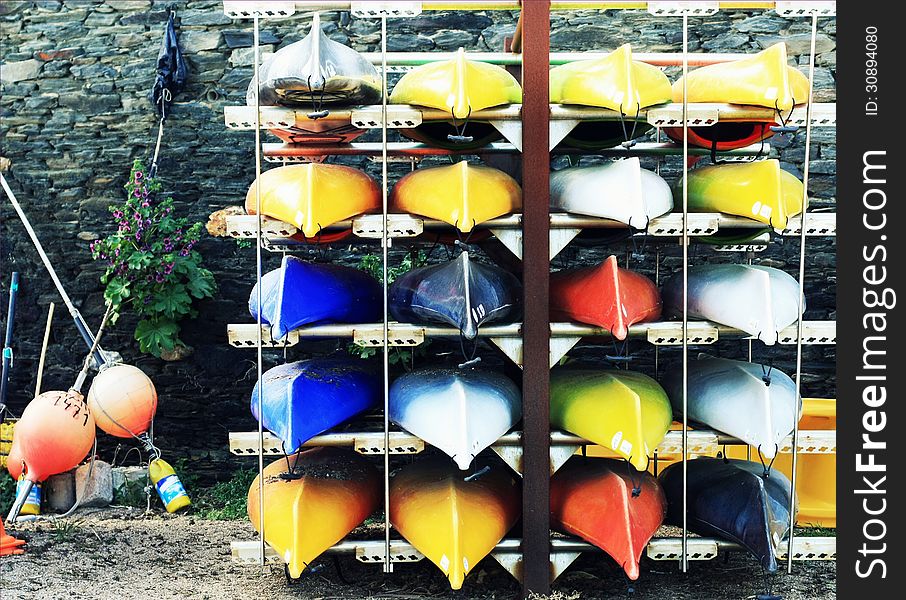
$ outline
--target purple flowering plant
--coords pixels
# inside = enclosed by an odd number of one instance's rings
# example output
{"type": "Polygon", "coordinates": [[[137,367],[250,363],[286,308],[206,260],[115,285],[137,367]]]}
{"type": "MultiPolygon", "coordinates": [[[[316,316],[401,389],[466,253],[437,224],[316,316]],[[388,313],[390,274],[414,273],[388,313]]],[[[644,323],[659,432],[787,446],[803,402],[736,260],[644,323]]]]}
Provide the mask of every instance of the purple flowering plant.
{"type": "Polygon", "coordinates": [[[160,183],[149,177],[141,161],[135,160],[126,187],[126,201],[109,207],[117,230],[105,238],[96,240],[90,246],[93,258],[107,267],[100,281],[106,285],[105,298],[112,303],[114,321],[127,306],[140,317],[135,329],[135,337],[142,351],[158,356],[165,350],[170,351],[179,345],[186,345],[178,338],[182,318],[198,316],[192,305],[195,300],[213,296],[216,286],[212,273],[202,266],[202,255],[195,248],[201,234],[202,223],[189,224],[188,219],[174,216],[173,198],[157,199],[160,183]]]}

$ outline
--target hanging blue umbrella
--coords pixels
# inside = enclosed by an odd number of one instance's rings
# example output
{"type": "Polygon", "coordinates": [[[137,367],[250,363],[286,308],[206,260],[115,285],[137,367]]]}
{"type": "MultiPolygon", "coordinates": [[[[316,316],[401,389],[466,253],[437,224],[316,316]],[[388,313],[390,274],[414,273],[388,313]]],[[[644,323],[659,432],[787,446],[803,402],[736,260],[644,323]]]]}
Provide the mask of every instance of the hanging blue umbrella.
{"type": "Polygon", "coordinates": [[[175,7],[171,4],[168,8],[168,19],[157,60],[157,76],[149,97],[160,120],[157,139],[150,169],[150,176],[154,177],[158,167],[158,158],[163,132],[163,125],[174,98],[185,86],[187,79],[187,72],[186,65],[179,47],[175,24],[175,7]]]}

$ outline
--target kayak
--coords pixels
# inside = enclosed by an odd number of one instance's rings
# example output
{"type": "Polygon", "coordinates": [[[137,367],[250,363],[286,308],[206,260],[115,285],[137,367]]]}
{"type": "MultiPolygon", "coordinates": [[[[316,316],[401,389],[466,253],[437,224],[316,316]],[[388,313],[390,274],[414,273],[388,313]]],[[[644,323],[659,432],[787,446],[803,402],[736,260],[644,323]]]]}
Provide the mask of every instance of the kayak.
{"type": "Polygon", "coordinates": [[[510,379],[496,372],[472,369],[438,369],[416,370],[401,376],[393,382],[389,392],[389,417],[391,421],[452,457],[461,470],[468,469],[474,458],[512,428],[522,418],[522,400],[520,391],[510,379]]]}
{"type": "MultiPolygon", "coordinates": [[[[348,449],[319,447],[278,459],[264,468],[264,539],[285,562],[290,576],[296,579],[321,554],[346,536],[378,508],[383,497],[381,476],[366,458],[348,449]]],[[[248,491],[247,510],[253,527],[260,533],[259,502],[259,477],[255,478],[248,491]]]]}
{"type": "Polygon", "coordinates": [[[464,50],[460,48],[453,59],[433,62],[419,66],[405,74],[396,84],[389,98],[390,104],[405,104],[442,110],[450,115],[450,121],[427,121],[412,129],[403,129],[403,133],[409,137],[436,147],[458,149],[477,149],[502,137],[492,125],[486,122],[475,121],[470,118],[473,114],[484,109],[521,102],[522,90],[516,79],[501,66],[467,59],[464,50]]]}
{"type": "MultiPolygon", "coordinates": [[[[282,166],[263,172],[260,177],[261,212],[265,215],[296,226],[305,237],[315,237],[325,228],[335,223],[381,208],[381,192],[374,180],[363,172],[350,167],[331,164],[308,163],[304,164],[282,166]]],[[[256,187],[257,183],[253,182],[246,195],[245,208],[248,214],[256,214],[256,187]]]]}
{"type": "Polygon", "coordinates": [[[550,182],[551,209],[572,213],[615,220],[638,229],[645,229],[651,219],[669,213],[673,208],[673,195],[669,186],[659,175],[641,168],[637,156],[601,165],[565,168],[551,173],[550,182]]]}
{"type": "MultiPolygon", "coordinates": [[[[689,212],[717,212],[749,218],[772,227],[779,233],[786,228],[790,217],[801,213],[803,198],[803,184],[796,176],[782,169],[778,160],[770,159],[747,163],[711,165],[689,170],[687,188],[689,212]]],[[[682,194],[682,179],[675,185],[674,194],[682,194]]],[[[762,232],[755,229],[756,235],[762,232]]]]}
{"type": "Polygon", "coordinates": [[[550,321],[574,321],[594,325],[608,329],[617,340],[624,340],[628,336],[629,328],[632,324],[657,320],[661,313],[661,299],[657,286],[645,276],[619,267],[615,256],[611,255],[602,263],[596,266],[556,272],[550,276],[550,321]]]}
{"type": "MultiPolygon", "coordinates": [[[[358,52],[327,37],[320,26],[320,16],[315,12],[309,33],[301,40],[285,46],[266,59],[259,69],[259,104],[265,106],[318,107],[322,104],[343,105],[375,104],[381,101],[382,82],[377,69],[358,52]]],[[[252,81],[247,92],[247,105],[254,106],[254,86],[252,81]]]]}
{"type": "MultiPolygon", "coordinates": [[[[789,531],[791,486],[787,477],[774,468],[767,477],[763,477],[765,468],[757,462],[706,457],[687,460],[687,514],[689,530],[702,536],[711,536],[741,544],[756,558],[768,573],[776,572],[778,567],[776,555],[778,548],[789,531]]],[[[668,502],[667,523],[680,526],[683,522],[683,478],[682,463],[678,462],[666,467],[659,478],[668,502]]]]}
{"type": "MultiPolygon", "coordinates": [[[[281,439],[284,453],[290,453],[299,449],[304,442],[379,404],[382,397],[382,386],[380,378],[367,362],[360,359],[344,359],[317,358],[280,365],[272,368],[263,373],[262,426],[281,439]]],[[[261,386],[259,381],[253,389],[250,405],[253,416],[258,419],[258,397],[261,386]]]]}
{"type": "MultiPolygon", "coordinates": [[[[707,427],[737,438],[758,449],[767,460],[774,458],[782,442],[792,431],[801,411],[801,401],[793,379],[778,369],[756,363],[712,357],[703,354],[688,362],[687,402],[689,419],[707,427]]],[[[670,398],[677,418],[682,420],[682,393],[683,379],[681,370],[673,369],[661,380],[670,398]]]]}
{"type": "Polygon", "coordinates": [[[495,462],[481,465],[482,469],[468,477],[445,457],[433,457],[420,460],[401,469],[393,476],[390,486],[390,521],[396,530],[445,574],[454,590],[460,589],[466,576],[496,545],[513,526],[521,515],[521,496],[519,483],[505,465],[495,462]]]}
{"type": "MultiPolygon", "coordinates": [[[[380,103],[382,95],[382,82],[376,68],[356,51],[327,37],[320,28],[320,17],[316,12],[313,16],[311,29],[305,38],[282,48],[266,59],[259,69],[259,106],[308,107],[315,119],[301,119],[290,126],[270,131],[288,143],[348,143],[365,132],[347,123],[329,118],[329,107],[380,103]]],[[[253,80],[249,85],[246,98],[248,106],[255,106],[254,85],[253,80]]]]}
{"type": "MultiPolygon", "coordinates": [[[[307,262],[285,254],[279,268],[265,274],[261,279],[262,309],[261,322],[271,325],[273,339],[281,339],[294,329],[306,325],[330,323],[369,323],[382,320],[383,307],[381,286],[373,277],[358,269],[338,265],[307,262]]],[[[249,309],[252,316],[258,318],[258,284],[256,283],[249,298],[249,309]]]]}
{"type": "MultiPolygon", "coordinates": [[[[797,459],[797,494],[798,508],[796,524],[803,527],[815,527],[836,528],[836,454],[799,453],[797,459]]],[[[807,398],[802,401],[802,416],[799,423],[799,430],[836,430],[836,399],[825,399],[807,398]]],[[[792,473],[792,454],[779,454],[772,468],[790,477],[792,473]]],[[[748,448],[744,446],[726,446],[726,453],[729,458],[747,458],[748,448]]]]}
{"type": "Polygon", "coordinates": [[[522,193],[519,184],[504,172],[494,168],[471,164],[463,160],[455,164],[418,169],[406,175],[394,186],[390,199],[391,210],[419,215],[449,223],[464,233],[468,233],[477,225],[489,220],[522,209],[522,193]]]}
{"type": "Polygon", "coordinates": [[[602,549],[618,563],[631,580],[638,580],[640,558],[650,540],[663,522],[667,509],[666,499],[656,478],[645,472],[630,473],[625,462],[614,459],[573,456],[553,475],[550,482],[551,527],[563,533],[575,535],[602,549]]]}
{"type": "Polygon", "coordinates": [[[393,318],[401,322],[425,324],[444,324],[457,327],[465,338],[471,340],[477,336],[479,327],[484,324],[513,322],[522,316],[522,286],[516,277],[503,269],[470,260],[469,253],[464,250],[458,258],[441,264],[415,269],[400,276],[389,287],[389,311],[393,318]]]}
{"type": "Polygon", "coordinates": [[[562,367],[552,370],[550,380],[550,422],[552,428],[558,428],[610,449],[627,460],[639,471],[647,469],[649,457],[663,440],[672,421],[671,403],[662,387],[651,377],[633,371],[562,367]]]}
{"type": "Polygon", "coordinates": [[[605,108],[617,111],[625,116],[626,123],[615,121],[581,121],[564,140],[564,146],[597,149],[610,147],[624,141],[628,133],[632,137],[641,137],[653,128],[644,117],[639,118],[640,110],[671,101],[671,85],[665,74],[657,67],[633,60],[630,44],[625,44],[606,56],[595,59],[576,61],[556,67],[550,71],[550,102],[555,103],[605,108]]]}
{"type": "MultiPolygon", "coordinates": [[[[779,269],[757,265],[723,264],[691,266],[688,270],[688,317],[693,320],[707,320],[738,329],[759,339],[767,345],[773,345],[777,342],[780,331],[798,320],[799,285],[793,277],[779,269]]],[[[663,287],[664,314],[673,318],[681,318],[683,301],[682,276],[681,271],[669,279],[663,287]]],[[[802,297],[804,312],[806,300],[802,297]]]]}
{"type": "MultiPolygon", "coordinates": [[[[690,72],[686,86],[688,102],[703,103],[723,103],[767,107],[787,114],[796,106],[808,102],[809,86],[808,78],[797,69],[788,65],[786,46],[782,41],[755,55],[735,61],[704,66],[690,72]]],[[[740,148],[756,143],[774,135],[770,128],[775,122],[774,118],[762,121],[721,121],[710,126],[689,127],[689,143],[695,146],[724,150],[740,148]]],[[[673,83],[673,102],[683,102],[683,77],[673,83]]],[[[676,142],[682,142],[683,128],[668,128],[664,132],[676,142]]]]}

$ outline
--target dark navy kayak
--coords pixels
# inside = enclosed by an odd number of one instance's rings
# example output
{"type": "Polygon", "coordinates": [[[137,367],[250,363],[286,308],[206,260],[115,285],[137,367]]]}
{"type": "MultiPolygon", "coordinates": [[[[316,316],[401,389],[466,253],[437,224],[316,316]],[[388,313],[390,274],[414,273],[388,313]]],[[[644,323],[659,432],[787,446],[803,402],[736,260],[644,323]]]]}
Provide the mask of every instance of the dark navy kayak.
{"type": "MultiPolygon", "coordinates": [[[[760,463],[742,460],[702,457],[687,462],[688,490],[688,526],[690,531],[706,536],[710,535],[740,544],[752,553],[766,571],[773,573],[777,570],[778,564],[775,552],[789,532],[790,517],[789,512],[791,485],[786,476],[778,470],[772,469],[767,477],[763,476],[764,468],[760,463]]],[[[674,463],[665,469],[659,477],[668,501],[667,523],[682,525],[682,463],[674,463]]]]}
{"type": "MultiPolygon", "coordinates": [[[[281,339],[291,330],[306,325],[332,323],[369,323],[382,320],[383,303],[381,299],[382,287],[374,278],[358,269],[336,265],[306,262],[291,256],[284,256],[281,267],[262,276],[262,321],[271,325],[274,339],[281,339]]],[[[255,285],[249,299],[249,309],[252,316],[257,318],[258,289],[255,285]]]]}
{"type": "Polygon", "coordinates": [[[391,284],[389,292],[389,310],[393,318],[401,322],[427,324],[445,324],[457,327],[465,338],[474,340],[482,324],[514,322],[522,315],[522,286],[514,275],[498,267],[471,261],[468,252],[463,252],[458,258],[442,264],[415,269],[401,276],[391,284]]]}
{"type": "MultiPolygon", "coordinates": [[[[379,404],[382,398],[382,382],[380,376],[364,360],[320,358],[284,364],[270,369],[263,374],[264,392],[262,400],[262,426],[282,440],[284,452],[288,454],[298,450],[305,441],[346,421],[358,414],[379,404]]],[[[254,386],[251,398],[251,412],[258,419],[258,394],[261,386],[260,382],[254,386]]]]}

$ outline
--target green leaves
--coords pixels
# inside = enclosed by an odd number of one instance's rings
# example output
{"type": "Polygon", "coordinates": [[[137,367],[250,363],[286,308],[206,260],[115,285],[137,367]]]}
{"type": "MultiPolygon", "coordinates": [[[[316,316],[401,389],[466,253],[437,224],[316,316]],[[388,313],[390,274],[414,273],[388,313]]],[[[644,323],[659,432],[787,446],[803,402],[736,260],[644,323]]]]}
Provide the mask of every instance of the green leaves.
{"type": "Polygon", "coordinates": [[[141,351],[150,353],[156,356],[160,356],[162,350],[172,350],[178,341],[178,334],[180,327],[177,323],[171,320],[162,318],[155,319],[143,319],[138,322],[135,332],[135,338],[139,343],[141,351]]]}
{"type": "Polygon", "coordinates": [[[188,219],[177,216],[173,198],[158,199],[155,194],[162,188],[157,181],[148,177],[142,162],[136,159],[125,187],[126,197],[123,202],[109,207],[114,231],[91,244],[92,256],[106,267],[100,282],[105,285],[105,298],[112,303],[117,313],[128,307],[142,317],[136,329],[135,336],[142,350],[159,356],[162,349],[169,350],[181,343],[177,336],[181,319],[198,315],[192,305],[195,300],[212,297],[217,289],[212,272],[202,267],[202,257],[195,247],[204,231],[202,223],[190,223],[188,219]]]}

